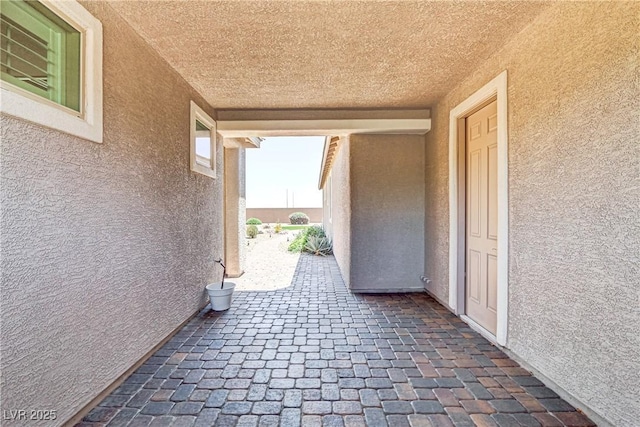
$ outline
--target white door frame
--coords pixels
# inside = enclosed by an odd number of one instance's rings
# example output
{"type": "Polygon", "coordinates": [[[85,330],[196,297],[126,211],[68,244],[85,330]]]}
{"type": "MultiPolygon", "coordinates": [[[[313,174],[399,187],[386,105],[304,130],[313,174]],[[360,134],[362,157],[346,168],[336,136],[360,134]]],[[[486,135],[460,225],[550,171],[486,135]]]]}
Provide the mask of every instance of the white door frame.
{"type": "Polygon", "coordinates": [[[450,111],[449,126],[449,197],[450,219],[449,242],[449,306],[457,315],[464,315],[465,295],[465,191],[464,170],[460,166],[465,154],[460,148],[464,147],[465,135],[465,118],[480,106],[493,98],[497,98],[497,181],[498,216],[497,265],[497,325],[495,337],[465,316],[460,316],[475,329],[505,347],[507,340],[508,310],[508,262],[509,258],[508,245],[508,142],[507,119],[507,72],[506,70],[450,111]]]}

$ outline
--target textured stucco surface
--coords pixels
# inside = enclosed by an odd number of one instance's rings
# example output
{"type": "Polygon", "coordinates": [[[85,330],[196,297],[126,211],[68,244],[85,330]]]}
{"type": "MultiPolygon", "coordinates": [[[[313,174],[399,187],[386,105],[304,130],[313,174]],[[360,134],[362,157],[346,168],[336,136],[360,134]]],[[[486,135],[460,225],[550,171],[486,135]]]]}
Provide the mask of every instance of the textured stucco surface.
{"type": "Polygon", "coordinates": [[[433,130],[427,136],[426,163],[426,270],[434,281],[430,290],[446,301],[448,297],[447,257],[448,247],[448,112],[504,69],[508,70],[509,192],[510,235],[508,347],[517,355],[606,420],[618,426],[636,425],[640,417],[640,370],[639,249],[640,233],[638,177],[640,166],[640,134],[638,116],[640,110],[638,36],[640,5],[632,2],[562,3],[550,8],[474,72],[433,108],[433,130]]]}
{"type": "Polygon", "coordinates": [[[246,150],[241,148],[224,148],[224,155],[224,188],[225,206],[224,212],[225,230],[225,259],[226,273],[231,277],[236,277],[242,274],[245,268],[246,254],[245,236],[246,218],[246,150]]]}
{"type": "Polygon", "coordinates": [[[449,224],[448,151],[448,110],[443,101],[431,109],[433,117],[438,119],[432,119],[432,130],[426,134],[425,157],[425,206],[424,275],[429,281],[424,287],[442,302],[446,303],[448,299],[449,231],[449,224]]]}
{"type": "Polygon", "coordinates": [[[368,1],[316,1],[310,0],[224,1],[117,1],[110,2],[158,52],[217,108],[339,108],[426,107],[445,94],[536,16],[550,2],[540,1],[477,1],[469,2],[420,0],[368,1]]]}
{"type": "MultiPolygon", "coordinates": [[[[331,218],[331,222],[327,228],[333,243],[333,251],[345,284],[349,286],[350,282],[351,268],[351,239],[352,235],[351,224],[351,183],[349,178],[350,174],[350,137],[345,137],[341,139],[331,172],[331,190],[332,202],[330,207],[325,199],[325,207],[332,210],[331,218]]],[[[324,221],[327,225],[329,220],[328,215],[325,215],[324,221]]]]}
{"type": "MultiPolygon", "coordinates": [[[[222,181],[189,172],[189,99],[208,109],[202,98],[105,3],[92,2],[85,5],[104,26],[104,144],[97,144],[1,115],[0,217],[2,254],[0,289],[2,359],[0,363],[2,396],[1,409],[57,409],[57,421],[29,422],[29,425],[59,425],[77,412],[205,303],[204,285],[213,278],[213,257],[222,251],[222,181]]],[[[218,152],[218,170],[222,169],[222,151],[218,152]]],[[[15,425],[6,420],[1,425],[15,425]]]]}
{"type": "Polygon", "coordinates": [[[423,284],[419,278],[422,274],[424,258],[424,220],[425,202],[424,153],[425,137],[416,135],[352,135],[350,145],[351,217],[351,270],[350,289],[358,291],[390,291],[404,289],[423,289],[423,284]]]}

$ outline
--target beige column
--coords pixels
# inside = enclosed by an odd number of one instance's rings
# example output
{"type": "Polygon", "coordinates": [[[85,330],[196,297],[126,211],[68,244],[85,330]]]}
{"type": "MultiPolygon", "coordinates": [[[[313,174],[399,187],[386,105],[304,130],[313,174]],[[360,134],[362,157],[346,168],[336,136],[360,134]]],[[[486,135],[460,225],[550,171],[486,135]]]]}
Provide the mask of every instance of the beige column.
{"type": "Polygon", "coordinates": [[[245,233],[246,211],[245,166],[245,148],[225,148],[224,153],[225,204],[225,250],[226,272],[229,277],[238,277],[244,273],[245,255],[245,233]]]}

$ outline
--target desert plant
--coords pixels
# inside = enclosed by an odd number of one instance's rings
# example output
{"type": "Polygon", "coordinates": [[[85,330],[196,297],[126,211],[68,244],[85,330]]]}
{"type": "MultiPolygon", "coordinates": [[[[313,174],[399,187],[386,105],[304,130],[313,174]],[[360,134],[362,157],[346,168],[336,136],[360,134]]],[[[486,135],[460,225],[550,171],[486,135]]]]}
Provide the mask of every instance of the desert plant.
{"type": "Polygon", "coordinates": [[[291,224],[308,224],[309,222],[309,218],[305,213],[301,212],[295,212],[288,216],[291,224]]]}
{"type": "Polygon", "coordinates": [[[301,231],[296,235],[294,239],[290,244],[288,250],[292,252],[300,252],[304,250],[306,246],[309,239],[314,238],[325,238],[326,236],[324,230],[319,225],[315,225],[307,228],[301,231]]]}
{"type": "Polygon", "coordinates": [[[309,236],[303,250],[312,254],[322,256],[326,256],[332,254],[332,244],[329,238],[325,237],[313,236],[309,236]]]}
{"type": "Polygon", "coordinates": [[[262,223],[262,221],[260,219],[256,218],[249,218],[246,222],[247,225],[261,225],[262,223]]]}
{"type": "Polygon", "coordinates": [[[308,227],[305,232],[307,237],[325,237],[326,235],[322,227],[318,225],[313,225],[309,227],[308,227]]]}
{"type": "Polygon", "coordinates": [[[249,225],[248,227],[247,225],[246,233],[248,237],[252,239],[254,238],[258,235],[258,231],[259,231],[256,225],[249,225]]]}
{"type": "Polygon", "coordinates": [[[275,227],[274,228],[275,233],[281,233],[282,231],[282,225],[280,223],[276,223],[275,227]]]}
{"type": "Polygon", "coordinates": [[[293,252],[301,252],[303,249],[306,243],[306,236],[305,231],[301,231],[295,236],[294,240],[290,243],[288,247],[288,251],[293,252]]]}

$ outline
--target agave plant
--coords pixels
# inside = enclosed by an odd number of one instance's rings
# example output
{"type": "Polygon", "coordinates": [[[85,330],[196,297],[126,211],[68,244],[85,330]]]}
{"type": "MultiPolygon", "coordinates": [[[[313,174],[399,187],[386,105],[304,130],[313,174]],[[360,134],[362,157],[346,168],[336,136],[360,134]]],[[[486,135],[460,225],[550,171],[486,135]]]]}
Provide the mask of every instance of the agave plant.
{"type": "Polygon", "coordinates": [[[332,244],[329,238],[325,237],[315,236],[309,236],[305,245],[304,250],[315,255],[326,256],[332,254],[332,244]]]}

